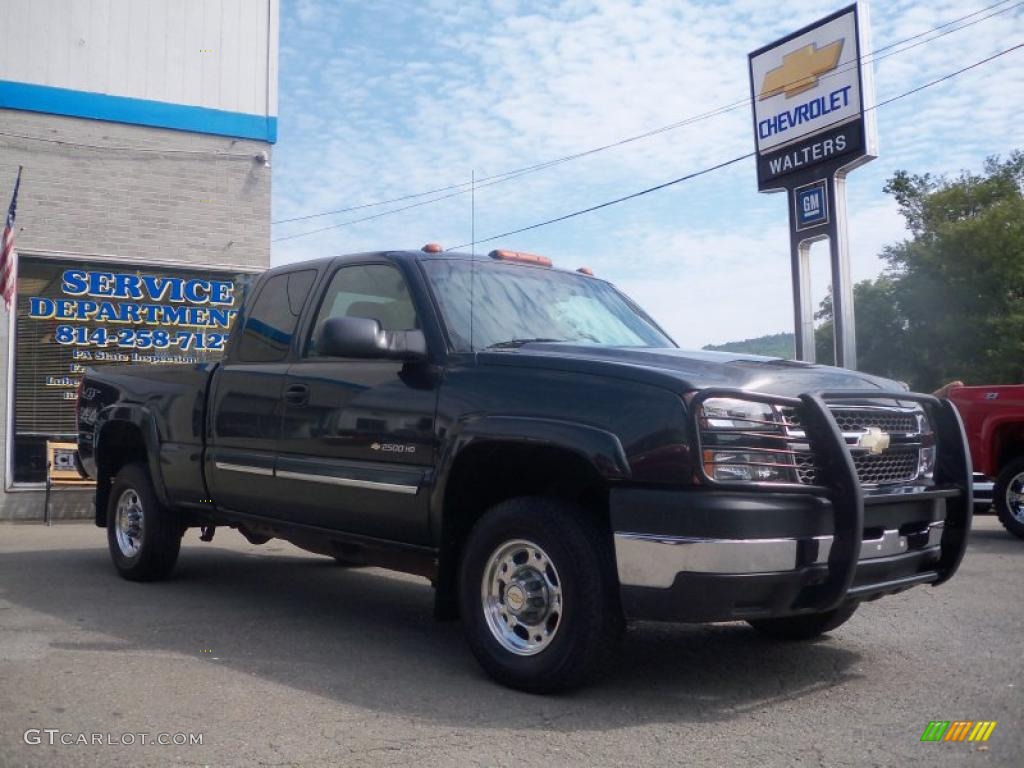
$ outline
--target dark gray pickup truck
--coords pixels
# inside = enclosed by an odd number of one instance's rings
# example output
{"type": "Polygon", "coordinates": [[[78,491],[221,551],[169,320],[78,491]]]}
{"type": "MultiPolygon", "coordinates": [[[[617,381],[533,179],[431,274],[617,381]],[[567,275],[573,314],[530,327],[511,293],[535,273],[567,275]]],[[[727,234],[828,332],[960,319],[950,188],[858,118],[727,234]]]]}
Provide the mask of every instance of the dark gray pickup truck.
{"type": "Polygon", "coordinates": [[[87,472],[97,480],[95,523],[106,528],[114,565],[126,579],[155,580],[172,572],[185,528],[200,526],[207,541],[217,526],[231,526],[255,544],[276,536],[347,565],[376,565],[426,576],[435,586],[438,617],[461,617],[469,644],[486,671],[504,684],[532,691],[562,690],[591,678],[612,655],[627,618],[697,622],[743,620],[776,639],[810,638],[844,623],[862,602],[924,584],[938,585],[954,575],[965,549],[971,518],[971,467],[958,414],[950,403],[865,374],[777,359],[681,351],[650,317],[610,284],[581,271],[556,270],[546,258],[500,250],[483,257],[425,251],[369,253],[290,265],[265,272],[246,299],[220,364],[109,367],[86,373],[78,394],[79,451],[87,472]]]}

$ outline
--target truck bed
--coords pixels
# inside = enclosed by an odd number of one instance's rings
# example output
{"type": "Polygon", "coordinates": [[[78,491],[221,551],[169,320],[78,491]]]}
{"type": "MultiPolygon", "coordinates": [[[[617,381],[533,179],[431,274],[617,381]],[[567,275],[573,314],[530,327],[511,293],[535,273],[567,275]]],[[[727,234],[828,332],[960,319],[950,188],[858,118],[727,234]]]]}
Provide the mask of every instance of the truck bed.
{"type": "Polygon", "coordinates": [[[147,432],[155,430],[156,434],[143,434],[148,446],[156,449],[164,488],[159,489],[175,502],[198,502],[207,495],[202,470],[204,425],[208,387],[218,363],[203,363],[191,365],[169,364],[114,366],[88,369],[81,385],[78,429],[80,453],[86,472],[96,477],[95,455],[98,440],[102,439],[102,429],[115,411],[128,410],[151,418],[147,432]]]}

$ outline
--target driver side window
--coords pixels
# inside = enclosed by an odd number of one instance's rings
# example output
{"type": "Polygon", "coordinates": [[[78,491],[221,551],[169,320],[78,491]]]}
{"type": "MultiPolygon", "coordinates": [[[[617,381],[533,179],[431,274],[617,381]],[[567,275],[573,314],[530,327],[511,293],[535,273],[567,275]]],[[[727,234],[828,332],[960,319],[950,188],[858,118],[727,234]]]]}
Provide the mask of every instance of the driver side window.
{"type": "Polygon", "coordinates": [[[317,357],[316,342],[320,329],[327,320],[338,317],[355,317],[375,319],[379,322],[382,330],[395,331],[413,330],[419,328],[414,306],[404,278],[395,267],[382,264],[370,264],[341,267],[333,276],[322,301],[306,350],[306,357],[317,357]]]}

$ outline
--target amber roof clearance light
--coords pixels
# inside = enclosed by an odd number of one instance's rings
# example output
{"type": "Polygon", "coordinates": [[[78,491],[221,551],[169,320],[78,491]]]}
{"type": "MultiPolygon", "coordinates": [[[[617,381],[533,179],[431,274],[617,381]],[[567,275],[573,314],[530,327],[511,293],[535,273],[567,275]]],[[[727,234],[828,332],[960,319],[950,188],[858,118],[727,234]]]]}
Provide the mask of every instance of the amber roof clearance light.
{"type": "Polygon", "coordinates": [[[431,242],[423,246],[421,250],[426,253],[432,254],[437,253],[441,253],[444,249],[440,244],[431,242]]]}
{"type": "Polygon", "coordinates": [[[552,261],[549,257],[529,253],[506,250],[495,250],[489,253],[490,258],[503,261],[510,261],[529,264],[546,267],[552,267],[552,261]]]}

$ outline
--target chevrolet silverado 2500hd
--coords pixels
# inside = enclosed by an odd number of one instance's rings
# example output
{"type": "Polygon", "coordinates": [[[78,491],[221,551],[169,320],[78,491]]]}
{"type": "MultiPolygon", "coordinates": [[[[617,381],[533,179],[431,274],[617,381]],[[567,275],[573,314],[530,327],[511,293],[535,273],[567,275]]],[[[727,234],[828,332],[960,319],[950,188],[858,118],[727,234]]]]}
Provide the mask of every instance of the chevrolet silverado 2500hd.
{"type": "Polygon", "coordinates": [[[843,624],[862,602],[924,584],[939,585],[954,575],[965,549],[971,518],[971,467],[958,414],[948,401],[909,392],[897,383],[852,371],[778,359],[680,350],[652,319],[612,285],[585,272],[554,269],[546,258],[502,250],[480,256],[426,251],[367,253],[278,267],[263,274],[248,296],[218,364],[122,366],[87,371],[78,393],[79,450],[84,467],[97,481],[95,522],[105,528],[114,565],[124,578],[151,581],[171,573],[186,528],[234,527],[255,544],[276,536],[346,564],[377,565],[426,576],[434,586],[438,616],[461,617],[470,648],[487,672],[505,685],[548,692],[583,683],[611,656],[628,618],[694,622],[741,620],[775,638],[810,638],[843,624]]]}

